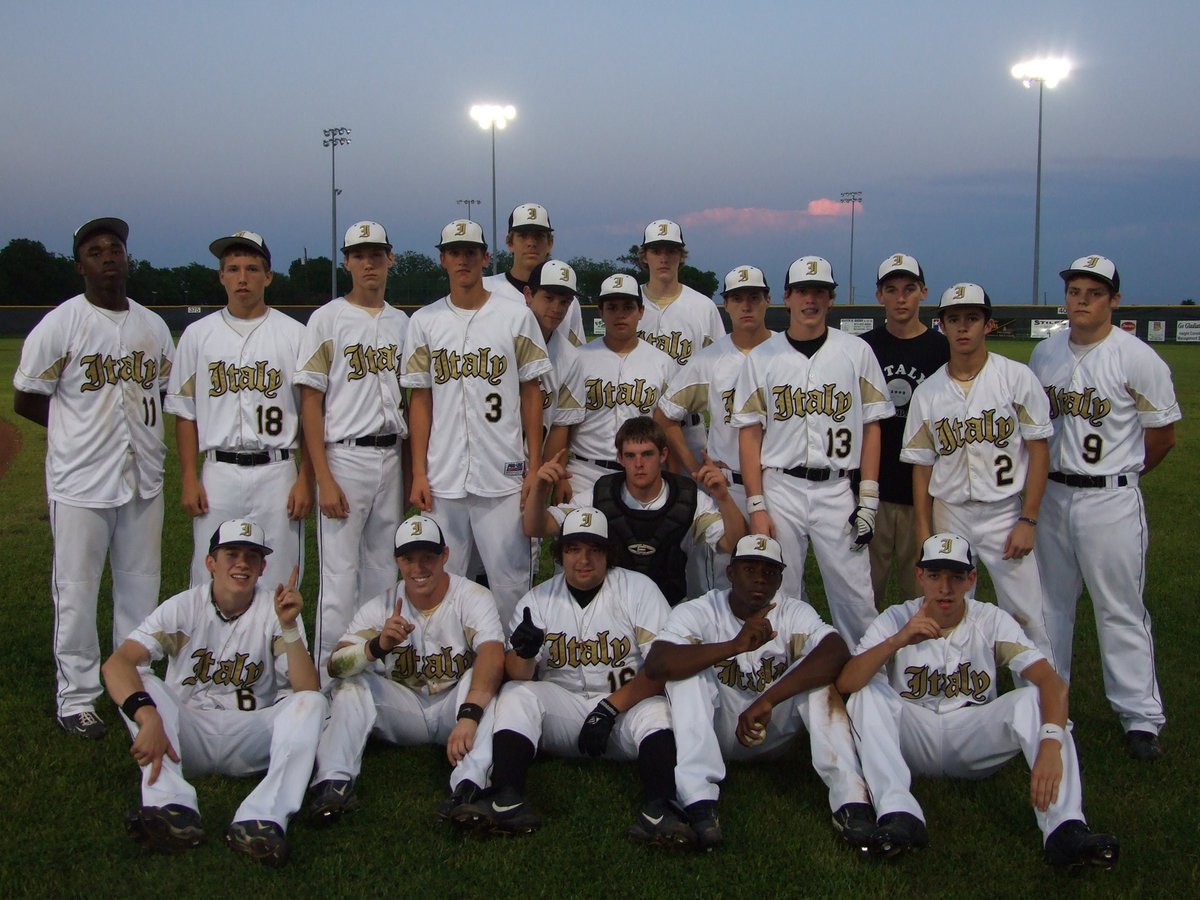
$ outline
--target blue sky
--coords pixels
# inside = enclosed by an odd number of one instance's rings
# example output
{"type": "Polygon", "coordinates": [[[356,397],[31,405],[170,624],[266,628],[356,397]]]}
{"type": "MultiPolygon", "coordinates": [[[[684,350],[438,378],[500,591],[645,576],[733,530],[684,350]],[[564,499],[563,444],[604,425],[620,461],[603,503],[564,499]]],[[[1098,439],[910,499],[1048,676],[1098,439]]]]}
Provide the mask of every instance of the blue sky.
{"type": "Polygon", "coordinates": [[[352,144],[338,151],[339,233],[358,218],[382,221],[397,248],[431,252],[442,225],[465,212],[456,199],[483,199],[473,216],[491,229],[490,137],[467,117],[473,102],[514,103],[519,116],[497,139],[499,227],[514,204],[535,200],[549,207],[561,257],[614,258],[639,239],[645,222],[664,216],[682,222],[694,265],[721,273],[742,263],[761,265],[776,288],[790,260],[809,253],[829,257],[848,302],[850,221],[841,191],[863,191],[855,219],[855,297],[872,303],[875,266],[890,252],[913,252],[926,268],[932,296],[959,279],[977,281],[999,302],[1027,302],[1031,292],[1037,97],[1008,74],[1013,62],[1036,55],[1065,55],[1075,70],[1045,101],[1041,287],[1053,304],[1061,293],[1057,271],[1085,252],[1109,255],[1121,268],[1125,303],[1177,301],[1200,294],[1191,271],[1200,242],[1200,92],[1195,87],[1200,4],[1162,0],[1139,10],[1127,2],[850,2],[837,7],[803,3],[393,3],[92,3],[7,1],[0,8],[2,56],[0,243],[26,236],[66,254],[74,227],[95,215],[119,215],[131,222],[130,252],[161,266],[210,261],[207,244],[242,227],[264,234],[280,269],[302,254],[330,254],[330,152],[320,144],[325,126],[350,127],[352,144]]]}

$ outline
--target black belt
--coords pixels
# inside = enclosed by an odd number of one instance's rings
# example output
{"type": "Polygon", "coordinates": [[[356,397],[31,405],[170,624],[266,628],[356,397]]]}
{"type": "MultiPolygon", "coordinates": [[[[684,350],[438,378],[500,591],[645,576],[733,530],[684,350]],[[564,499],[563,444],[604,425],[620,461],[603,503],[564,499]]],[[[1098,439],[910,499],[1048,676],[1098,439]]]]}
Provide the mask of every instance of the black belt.
{"type": "Polygon", "coordinates": [[[586,463],[590,463],[608,469],[615,471],[623,471],[623,466],[616,462],[607,460],[593,460],[574,454],[575,459],[586,463]]]}
{"type": "MultiPolygon", "coordinates": [[[[262,465],[277,461],[272,456],[272,452],[230,452],[219,450],[214,450],[214,457],[217,462],[232,464],[245,467],[262,465]]],[[[292,451],[284,449],[276,452],[280,461],[289,459],[292,451]]]]}
{"type": "Polygon", "coordinates": [[[703,423],[703,417],[698,413],[694,413],[685,417],[682,423],[685,426],[696,426],[703,423]]]}
{"type": "Polygon", "coordinates": [[[339,443],[363,447],[388,447],[393,446],[397,443],[398,437],[396,434],[388,434],[384,435],[372,435],[340,441],[339,443]]]}
{"type": "Polygon", "coordinates": [[[850,470],[836,470],[817,468],[811,468],[803,466],[799,466],[788,469],[783,469],[784,474],[794,477],[816,482],[822,482],[837,478],[841,478],[850,474],[850,470]]]}
{"type": "Polygon", "coordinates": [[[738,473],[731,473],[731,477],[733,484],[740,485],[744,485],[744,483],[742,475],[738,473]]]}
{"type": "Polygon", "coordinates": [[[1129,478],[1125,475],[1114,476],[1111,482],[1109,476],[1091,476],[1058,472],[1050,472],[1048,476],[1049,480],[1074,488],[1105,488],[1111,484],[1117,487],[1126,487],[1129,483],[1129,478]]]}

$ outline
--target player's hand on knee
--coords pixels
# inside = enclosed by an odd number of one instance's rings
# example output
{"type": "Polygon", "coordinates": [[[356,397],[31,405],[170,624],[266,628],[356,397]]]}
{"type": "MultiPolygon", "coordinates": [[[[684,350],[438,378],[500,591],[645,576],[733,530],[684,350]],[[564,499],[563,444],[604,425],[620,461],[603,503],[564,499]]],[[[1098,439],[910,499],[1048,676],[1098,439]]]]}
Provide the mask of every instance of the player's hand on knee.
{"type": "Polygon", "coordinates": [[[736,653],[750,652],[757,649],[775,637],[776,633],[767,617],[768,613],[775,608],[777,604],[773,602],[746,619],[733,641],[736,653]]]}
{"type": "Polygon", "coordinates": [[[350,512],[348,500],[335,479],[329,479],[318,483],[318,495],[321,512],[326,518],[346,518],[350,512]]]}
{"type": "Polygon", "coordinates": [[[1057,800],[1063,772],[1060,744],[1053,740],[1047,740],[1042,742],[1036,759],[1031,771],[1031,804],[1043,813],[1057,800]]]}
{"type": "Polygon", "coordinates": [[[775,527],[771,516],[764,509],[759,511],[751,512],[749,518],[749,531],[753,534],[762,534],[772,538],[777,538],[775,527]]]}
{"type": "Polygon", "coordinates": [[[154,785],[159,775],[164,754],[177,764],[180,760],[178,754],[167,737],[161,717],[153,707],[142,707],[150,710],[151,714],[139,716],[139,730],[129,750],[139,766],[151,765],[148,783],[154,785]]]}
{"type": "Polygon", "coordinates": [[[740,743],[748,747],[753,747],[762,743],[765,739],[767,727],[771,720],[773,705],[764,697],[760,696],[757,700],[744,710],[738,719],[735,734],[740,743]]]}
{"type": "Polygon", "coordinates": [[[522,620],[514,630],[510,638],[510,646],[517,655],[523,659],[532,659],[538,655],[545,637],[545,631],[534,624],[532,620],[530,607],[526,606],[522,620]]]}
{"type": "Polygon", "coordinates": [[[1006,560],[1013,559],[1021,559],[1028,555],[1033,549],[1035,540],[1035,526],[1028,521],[1020,520],[1014,526],[1007,537],[1002,558],[1006,560]]]}
{"type": "Polygon", "coordinates": [[[578,737],[578,748],[582,754],[591,757],[598,757],[604,755],[618,714],[617,708],[605,698],[593,710],[586,718],[578,737]]]}
{"type": "Polygon", "coordinates": [[[479,724],[468,718],[460,718],[448,738],[446,751],[448,760],[452,766],[457,766],[473,747],[475,735],[479,724]]]}
{"type": "Polygon", "coordinates": [[[300,476],[293,485],[288,495],[287,510],[289,519],[293,521],[300,521],[307,517],[313,506],[313,488],[311,482],[300,476]]]}

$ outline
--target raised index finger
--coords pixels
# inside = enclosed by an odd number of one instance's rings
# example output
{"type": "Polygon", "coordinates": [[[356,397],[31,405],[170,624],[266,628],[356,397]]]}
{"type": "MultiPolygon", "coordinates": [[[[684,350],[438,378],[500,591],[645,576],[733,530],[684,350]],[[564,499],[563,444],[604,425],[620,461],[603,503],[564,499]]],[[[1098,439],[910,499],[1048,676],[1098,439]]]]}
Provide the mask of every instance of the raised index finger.
{"type": "Polygon", "coordinates": [[[287,586],[288,590],[295,590],[297,585],[299,570],[298,564],[293,567],[287,586]]]}

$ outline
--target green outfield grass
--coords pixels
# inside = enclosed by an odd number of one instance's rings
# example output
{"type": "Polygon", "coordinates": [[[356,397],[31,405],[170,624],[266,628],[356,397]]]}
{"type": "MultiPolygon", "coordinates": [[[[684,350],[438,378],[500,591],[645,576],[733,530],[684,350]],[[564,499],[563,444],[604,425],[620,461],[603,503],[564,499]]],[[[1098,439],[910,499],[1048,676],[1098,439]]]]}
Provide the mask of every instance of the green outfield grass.
{"type": "MultiPolygon", "coordinates": [[[[1081,602],[1071,714],[1084,770],[1085,809],[1094,828],[1116,832],[1122,843],[1122,860],[1112,872],[1059,873],[1046,867],[1028,798],[1028,773],[1020,758],[983,783],[919,779],[914,790],[928,815],[931,849],[893,862],[859,858],[832,833],[825,790],[812,770],[803,745],[775,763],[732,766],[720,801],[725,844],[712,855],[666,854],[630,845],[622,836],[636,809],[637,779],[634,766],[552,760],[536,763],[530,778],[530,798],[547,819],[543,830],[527,838],[481,840],[453,833],[433,820],[432,809],[445,794],[448,766],[440,749],[369,746],[359,787],[363,808],[329,831],[315,831],[299,820],[289,829],[293,859],[283,871],[266,870],[235,856],[219,837],[251,783],[215,776],[196,781],[209,842],[198,850],[176,857],[148,855],[123,834],[122,816],[138,799],[138,779],[118,713],[106,697],[97,708],[111,730],[101,743],[66,738],[54,722],[49,589],[50,545],[43,481],[45,431],[12,414],[12,377],[21,342],[0,338],[0,417],[17,427],[20,449],[0,483],[0,542],[6,559],[0,572],[0,712],[3,765],[0,799],[10,833],[0,858],[0,887],[4,895],[219,897],[243,892],[266,896],[548,896],[564,897],[819,896],[864,898],[921,896],[1014,897],[1188,895],[1200,885],[1197,806],[1200,795],[1200,679],[1188,674],[1200,641],[1196,602],[1198,460],[1200,452],[1200,349],[1184,346],[1157,347],[1171,365],[1184,414],[1175,451],[1144,483],[1151,524],[1149,600],[1157,635],[1158,670],[1170,720],[1163,737],[1167,757],[1149,766],[1126,759],[1120,729],[1103,696],[1090,603],[1081,602]]],[[[173,452],[168,458],[163,597],[186,586],[191,546],[190,524],[178,503],[178,468],[173,452]]],[[[310,528],[306,597],[316,594],[315,550],[310,528]]],[[[109,633],[111,607],[107,577],[101,593],[101,635],[109,633]]],[[[997,350],[1026,361],[1032,342],[1003,342],[997,350]]],[[[824,593],[810,560],[807,587],[824,613],[824,593]]]]}

